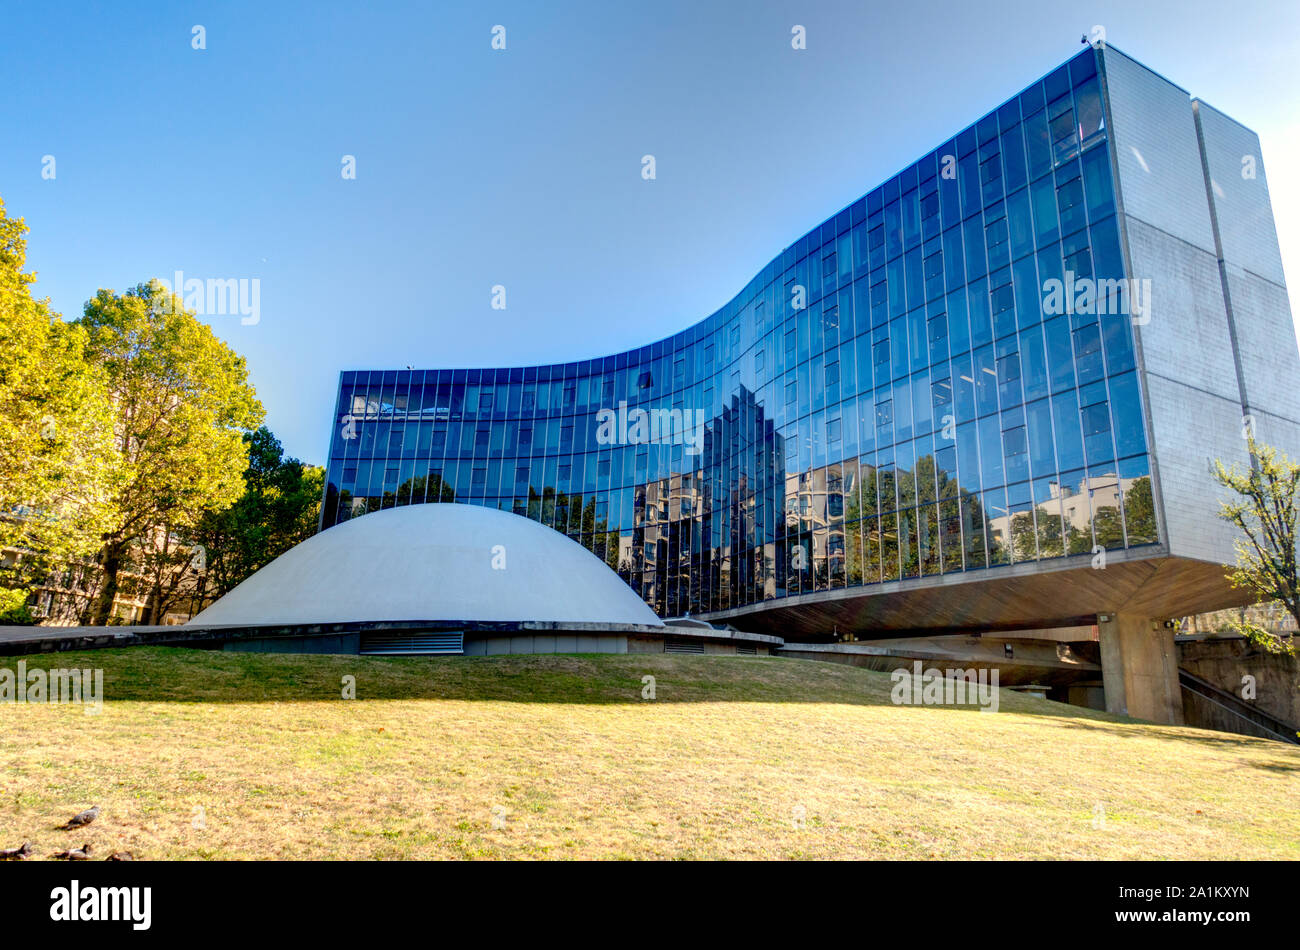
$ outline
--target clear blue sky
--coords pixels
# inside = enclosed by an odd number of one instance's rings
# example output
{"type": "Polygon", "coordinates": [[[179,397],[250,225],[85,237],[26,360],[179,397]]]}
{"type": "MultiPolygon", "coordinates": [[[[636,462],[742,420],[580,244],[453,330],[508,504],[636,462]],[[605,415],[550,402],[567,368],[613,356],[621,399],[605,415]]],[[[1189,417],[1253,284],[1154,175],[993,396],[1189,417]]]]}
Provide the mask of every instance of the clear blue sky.
{"type": "Polygon", "coordinates": [[[1112,43],[1260,133],[1295,313],[1300,271],[1300,183],[1294,173],[1300,139],[1300,4],[1243,2],[975,3],[756,2],[566,3],[259,3],[10,3],[0,29],[0,198],[30,225],[29,265],[40,273],[36,291],[70,318],[100,286],[123,290],[154,275],[260,279],[261,320],[247,327],[235,315],[208,318],[219,335],[246,356],[270,426],[290,453],[315,463],[323,460],[340,369],[532,364],[602,355],[660,339],[706,316],[732,296],[785,245],[1078,50],[1080,35],[1100,23],[1112,43]],[[642,181],[640,159],[655,154],[658,180],[642,181]],[[489,308],[492,285],[507,288],[507,310],[489,308]],[[807,50],[791,50],[792,25],[807,27],[807,50]],[[505,52],[489,47],[495,24],[507,27],[505,52]],[[339,175],[344,154],[356,155],[356,181],[339,175]],[[190,48],[194,24],[206,27],[206,51],[190,48]],[[55,156],[56,179],[40,177],[44,155],[55,156]]]}

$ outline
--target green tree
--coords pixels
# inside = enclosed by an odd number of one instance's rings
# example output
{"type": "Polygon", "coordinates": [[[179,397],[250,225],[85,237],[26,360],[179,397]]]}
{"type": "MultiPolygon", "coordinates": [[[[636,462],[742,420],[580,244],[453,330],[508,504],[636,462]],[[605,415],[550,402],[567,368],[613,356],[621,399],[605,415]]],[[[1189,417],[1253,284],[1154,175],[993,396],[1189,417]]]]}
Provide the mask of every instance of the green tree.
{"type": "Polygon", "coordinates": [[[35,622],[32,612],[25,602],[28,595],[26,590],[19,588],[9,589],[0,587],[0,625],[29,625],[35,622]]]}
{"type": "MultiPolygon", "coordinates": [[[[1228,575],[1235,587],[1251,591],[1261,600],[1278,600],[1300,625],[1300,585],[1297,581],[1297,488],[1300,484],[1300,466],[1272,447],[1257,443],[1251,436],[1248,447],[1251,464],[1244,472],[1235,463],[1229,468],[1215,459],[1214,474],[1217,481],[1234,492],[1238,499],[1221,501],[1220,516],[1235,526],[1242,534],[1234,543],[1237,559],[1236,567],[1228,575]]],[[[1271,652],[1294,654],[1294,646],[1274,633],[1246,619],[1244,615],[1233,627],[1251,642],[1271,652]]]]}
{"type": "MultiPolygon", "coordinates": [[[[280,555],[316,533],[325,471],[284,455],[281,443],[264,425],[244,436],[248,452],[248,465],[244,473],[244,493],[235,503],[221,510],[205,512],[193,533],[193,543],[202,547],[188,555],[187,569],[202,573],[202,596],[221,596],[280,555]]],[[[423,495],[423,477],[419,489],[423,495]]]]}
{"type": "Polygon", "coordinates": [[[149,624],[161,623],[167,612],[182,596],[196,586],[201,559],[196,559],[192,544],[170,524],[159,525],[150,543],[138,546],[133,552],[133,572],[130,579],[131,593],[146,601],[142,622],[149,624]]]}
{"type": "Polygon", "coordinates": [[[24,271],[27,227],[22,219],[9,218],[0,202],[0,390],[0,547],[17,548],[24,553],[0,580],[0,598],[9,616],[18,616],[27,587],[55,565],[92,556],[109,521],[109,502],[114,486],[112,415],[105,373],[86,358],[86,329],[66,323],[30,292],[35,275],[24,271]]]}
{"type": "Polygon", "coordinates": [[[97,559],[104,578],[84,620],[91,623],[107,623],[133,543],[143,548],[168,533],[188,534],[206,511],[223,508],[237,501],[244,489],[243,475],[248,459],[243,433],[259,425],[264,413],[248,380],[245,362],[155,280],[121,294],[102,289],[87,304],[79,324],[87,334],[89,357],[103,367],[116,414],[112,428],[117,486],[112,498],[111,520],[102,534],[97,559]]]}

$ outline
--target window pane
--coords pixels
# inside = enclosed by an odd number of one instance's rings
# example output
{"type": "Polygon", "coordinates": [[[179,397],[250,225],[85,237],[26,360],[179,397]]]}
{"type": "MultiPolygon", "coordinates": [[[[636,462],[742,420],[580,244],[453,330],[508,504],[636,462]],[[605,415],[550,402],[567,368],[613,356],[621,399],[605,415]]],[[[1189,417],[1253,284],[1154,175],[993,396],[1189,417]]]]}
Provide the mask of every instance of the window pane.
{"type": "Polygon", "coordinates": [[[1117,454],[1121,457],[1137,454],[1146,451],[1144,424],[1136,374],[1129,372],[1109,379],[1111,397],[1110,402],[1117,454]]]}
{"type": "Polygon", "coordinates": [[[1084,464],[1080,418],[1076,392],[1071,390],[1052,397],[1053,417],[1058,464],[1062,470],[1081,468],[1084,464]]]}

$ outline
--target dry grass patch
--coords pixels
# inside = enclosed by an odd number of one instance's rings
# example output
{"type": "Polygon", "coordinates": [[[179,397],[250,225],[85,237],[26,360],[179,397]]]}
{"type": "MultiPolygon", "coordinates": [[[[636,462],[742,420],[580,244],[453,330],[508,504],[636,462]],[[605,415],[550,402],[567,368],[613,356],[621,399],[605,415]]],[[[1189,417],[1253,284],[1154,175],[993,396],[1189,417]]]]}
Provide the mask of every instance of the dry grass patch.
{"type": "Polygon", "coordinates": [[[893,706],[888,675],[812,661],[744,657],[564,656],[477,658],[381,658],[265,655],[139,648],[25,658],[30,666],[104,668],[106,703],[97,717],[70,706],[0,705],[0,847],[31,839],[43,854],[87,840],[101,853],[125,848],[147,858],[1229,858],[1300,858],[1300,750],[1280,744],[1183,728],[1160,727],[1004,692],[1000,712],[893,706]],[[103,805],[102,818],[80,833],[52,829],[90,803],[103,805]],[[656,700],[640,699],[644,674],[656,676],[656,700]],[[356,676],[357,700],[341,699],[343,676],[356,676]]]}

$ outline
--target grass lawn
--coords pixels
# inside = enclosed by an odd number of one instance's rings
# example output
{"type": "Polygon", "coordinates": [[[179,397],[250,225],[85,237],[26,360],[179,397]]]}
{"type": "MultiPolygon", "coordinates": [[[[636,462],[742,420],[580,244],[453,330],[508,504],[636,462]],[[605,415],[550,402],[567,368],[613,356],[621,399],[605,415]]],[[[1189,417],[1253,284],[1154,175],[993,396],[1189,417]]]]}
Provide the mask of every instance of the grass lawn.
{"type": "Polygon", "coordinates": [[[0,704],[0,848],[31,840],[41,855],[88,841],[100,856],[122,848],[148,858],[1300,858],[1300,748],[1200,730],[1149,725],[1003,691],[1000,711],[891,705],[889,676],[835,664],[777,658],[681,656],[524,656],[485,658],[378,658],[217,653],[177,649],[135,648],[26,657],[29,667],[102,667],[106,702],[98,717],[73,706],[0,704]],[[92,803],[103,806],[102,816],[85,830],[65,832],[54,827],[92,803]],[[656,677],[656,700],[640,698],[645,674],[656,677]],[[356,700],[340,698],[344,676],[356,678],[356,700]]]}

